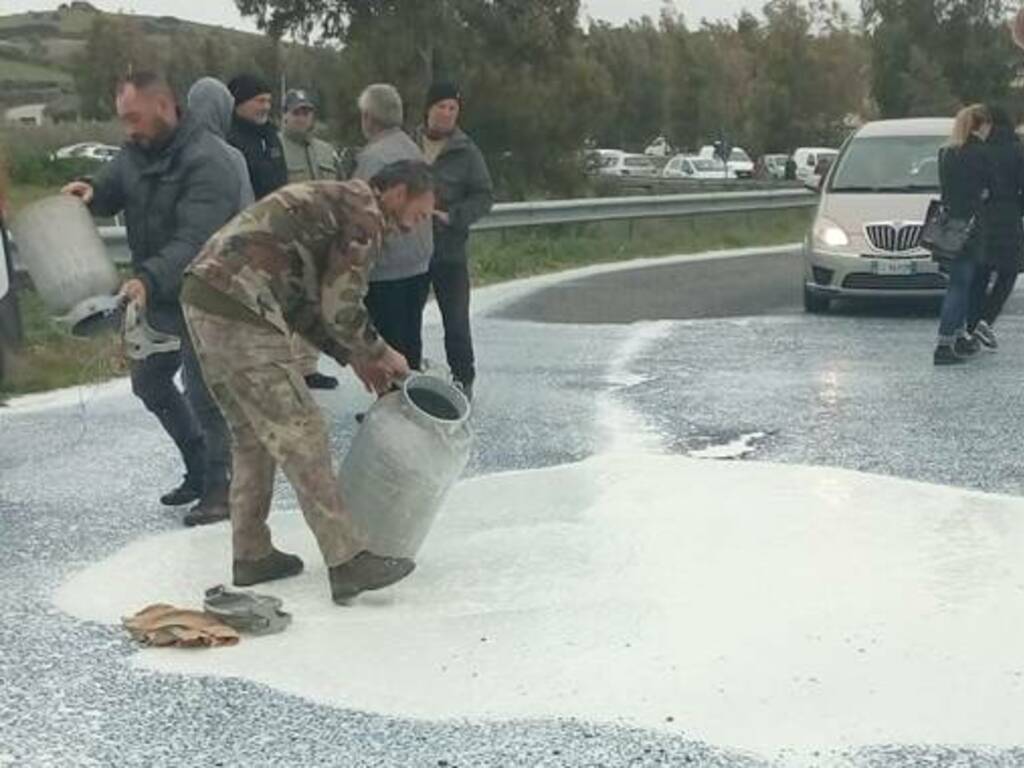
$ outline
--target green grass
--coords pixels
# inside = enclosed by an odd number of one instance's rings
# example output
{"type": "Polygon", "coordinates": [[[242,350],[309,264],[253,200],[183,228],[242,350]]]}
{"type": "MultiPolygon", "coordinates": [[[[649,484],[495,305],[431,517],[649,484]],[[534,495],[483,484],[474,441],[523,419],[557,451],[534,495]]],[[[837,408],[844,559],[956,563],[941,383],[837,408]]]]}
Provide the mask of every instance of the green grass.
{"type": "Polygon", "coordinates": [[[764,245],[768,246],[799,241],[803,238],[811,222],[813,210],[802,210],[714,215],[685,219],[657,219],[628,222],[613,222],[585,225],[562,225],[523,231],[494,232],[474,235],[471,241],[471,267],[475,284],[481,285],[594,264],[638,258],[764,245]]]}
{"type": "Polygon", "coordinates": [[[39,185],[12,185],[9,194],[9,198],[12,214],[16,214],[21,208],[41,198],[59,191],[59,188],[39,185]]]}
{"type": "MultiPolygon", "coordinates": [[[[790,243],[802,238],[810,224],[812,210],[709,216],[698,219],[634,221],[631,234],[628,221],[578,226],[563,225],[526,231],[474,235],[471,241],[471,264],[476,286],[588,265],[648,256],[693,253],[709,250],[790,243]]],[[[20,296],[26,342],[6,382],[0,386],[0,397],[35,392],[104,380],[126,372],[118,340],[114,335],[88,340],[74,339],[49,318],[40,300],[31,289],[21,289],[20,296]]],[[[40,190],[20,188],[18,194],[23,201],[40,190]]]]}
{"type": "Polygon", "coordinates": [[[124,374],[127,369],[124,362],[119,338],[113,333],[90,339],[75,339],[50,318],[37,294],[32,289],[21,289],[18,294],[25,337],[24,345],[9,362],[4,382],[0,386],[0,402],[7,396],[25,394],[102,381],[124,374]]]}
{"type": "Polygon", "coordinates": [[[5,58],[0,58],[0,81],[5,81],[23,83],[47,83],[70,84],[72,79],[70,74],[54,67],[50,67],[28,62],[5,58]]]}

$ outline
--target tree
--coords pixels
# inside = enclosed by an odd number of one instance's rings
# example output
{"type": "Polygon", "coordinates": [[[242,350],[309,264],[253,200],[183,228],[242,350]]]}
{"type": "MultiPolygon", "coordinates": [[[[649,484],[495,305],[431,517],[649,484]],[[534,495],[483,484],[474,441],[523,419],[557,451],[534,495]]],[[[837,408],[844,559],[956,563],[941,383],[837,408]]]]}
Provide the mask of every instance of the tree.
{"type": "Polygon", "coordinates": [[[134,20],[127,16],[98,14],[92,24],[83,51],[76,57],[74,77],[77,91],[82,101],[82,116],[92,119],[109,119],[114,113],[114,92],[118,80],[134,70],[155,68],[158,63],[157,53],[151,47],[146,45],[143,32],[134,20]]]}
{"type": "Polygon", "coordinates": [[[873,93],[883,115],[895,117],[907,115],[931,101],[940,105],[947,102],[947,91],[961,104],[1004,99],[1009,93],[1017,59],[1005,25],[1010,10],[1005,0],[862,0],[865,28],[872,49],[873,93]],[[938,88],[939,98],[935,99],[926,91],[938,88]]]}

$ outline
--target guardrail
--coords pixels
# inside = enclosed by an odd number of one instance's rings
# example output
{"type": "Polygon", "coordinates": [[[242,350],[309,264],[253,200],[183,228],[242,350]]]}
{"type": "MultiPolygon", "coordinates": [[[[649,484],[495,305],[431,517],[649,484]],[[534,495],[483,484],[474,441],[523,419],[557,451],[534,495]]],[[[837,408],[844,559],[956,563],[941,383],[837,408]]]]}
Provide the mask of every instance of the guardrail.
{"type": "MultiPolygon", "coordinates": [[[[473,225],[473,231],[487,231],[566,224],[581,224],[615,220],[630,220],[685,217],[712,214],[739,213],[808,208],[817,204],[818,196],[803,188],[788,188],[783,190],[760,190],[732,192],[597,198],[496,204],[488,216],[473,225]]],[[[130,263],[125,227],[107,226],[98,228],[110,254],[116,263],[130,263]]]]}

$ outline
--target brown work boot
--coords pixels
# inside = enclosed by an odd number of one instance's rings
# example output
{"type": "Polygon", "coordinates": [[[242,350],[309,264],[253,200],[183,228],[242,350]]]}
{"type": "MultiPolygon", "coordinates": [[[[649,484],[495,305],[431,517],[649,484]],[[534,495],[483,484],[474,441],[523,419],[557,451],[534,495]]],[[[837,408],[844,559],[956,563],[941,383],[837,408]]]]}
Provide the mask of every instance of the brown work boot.
{"type": "Polygon", "coordinates": [[[378,590],[394,584],[412,573],[416,565],[411,559],[382,557],[365,550],[346,562],[329,568],[329,578],[333,602],[344,604],[364,591],[378,590]]]}
{"type": "Polygon", "coordinates": [[[196,506],[187,511],[184,517],[185,526],[190,528],[199,525],[209,525],[229,519],[231,514],[227,506],[227,487],[205,495],[196,506]]]}
{"type": "Polygon", "coordinates": [[[233,560],[233,584],[238,587],[245,587],[297,575],[303,571],[303,561],[297,556],[281,552],[275,549],[269,555],[257,560],[233,560]]]}

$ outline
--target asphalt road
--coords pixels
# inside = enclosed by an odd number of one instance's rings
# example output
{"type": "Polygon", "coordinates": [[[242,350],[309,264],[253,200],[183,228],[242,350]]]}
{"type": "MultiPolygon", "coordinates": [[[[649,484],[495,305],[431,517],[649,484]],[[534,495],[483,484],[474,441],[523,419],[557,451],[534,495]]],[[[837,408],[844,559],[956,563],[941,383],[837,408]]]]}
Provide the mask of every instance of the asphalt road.
{"type": "MultiPolygon", "coordinates": [[[[638,270],[601,271],[559,283],[480,294],[475,328],[481,373],[475,420],[477,443],[468,476],[567,465],[605,449],[599,404],[611,391],[654,428],[665,451],[686,455],[739,442],[751,458],[772,462],[861,470],[960,488],[1022,495],[1018,440],[1024,426],[1020,383],[1024,375],[1024,304],[1016,297],[998,327],[1004,348],[966,369],[936,372],[929,363],[936,322],[933,304],[840,306],[826,317],[805,316],[800,308],[799,256],[774,252],[726,259],[684,259],[638,270]],[[637,336],[637,321],[661,321],[651,342],[630,358],[637,377],[610,370],[637,336]]],[[[785,754],[755,755],[699,741],[681,721],[677,733],[552,718],[492,723],[413,720],[329,707],[243,680],[147,673],[130,665],[138,651],[115,626],[76,620],[53,606],[52,595],[72,574],[145,536],[179,529],[178,514],[160,508],[154,498],[177,480],[178,459],[123,383],[53,399],[20,401],[0,415],[0,766],[304,765],[318,766],[793,766],[785,754]]],[[[877,744],[820,756],[810,764],[880,768],[1024,765],[1022,748],[948,745],[937,739],[926,744],[877,744]]],[[[367,403],[348,379],[339,391],[319,397],[332,419],[332,444],[341,452],[354,433],[353,415],[367,403]]],[[[428,357],[441,357],[436,325],[430,327],[428,357]]],[[[290,490],[281,483],[277,504],[295,506],[290,490]]]]}

